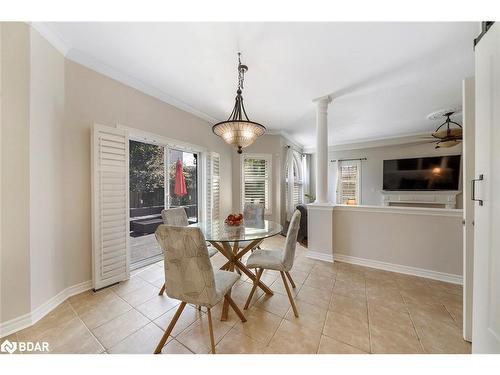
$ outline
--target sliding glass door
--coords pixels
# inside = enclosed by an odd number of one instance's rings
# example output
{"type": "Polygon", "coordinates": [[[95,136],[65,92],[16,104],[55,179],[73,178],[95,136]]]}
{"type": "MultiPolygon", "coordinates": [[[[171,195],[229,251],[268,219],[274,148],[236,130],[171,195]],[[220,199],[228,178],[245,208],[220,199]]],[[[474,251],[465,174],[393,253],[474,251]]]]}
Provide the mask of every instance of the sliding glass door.
{"type": "Polygon", "coordinates": [[[198,153],[134,140],[130,140],[129,147],[130,230],[130,263],[132,269],[138,268],[162,259],[162,252],[157,243],[154,233],[157,227],[162,223],[161,212],[164,208],[175,207],[184,207],[190,223],[196,223],[199,218],[199,186],[198,153]]]}

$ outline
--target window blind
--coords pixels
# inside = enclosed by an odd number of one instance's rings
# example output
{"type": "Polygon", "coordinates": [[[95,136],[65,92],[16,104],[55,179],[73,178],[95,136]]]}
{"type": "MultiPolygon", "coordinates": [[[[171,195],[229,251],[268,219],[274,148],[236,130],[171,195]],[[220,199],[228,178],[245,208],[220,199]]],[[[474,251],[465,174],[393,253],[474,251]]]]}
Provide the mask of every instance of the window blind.
{"type": "Polygon", "coordinates": [[[212,152],[207,154],[207,220],[220,220],[220,156],[216,153],[212,152]]]}
{"type": "Polygon", "coordinates": [[[271,210],[270,195],[270,173],[271,163],[270,158],[256,157],[245,156],[243,160],[242,174],[243,178],[242,195],[242,208],[246,203],[257,204],[264,204],[266,213],[269,214],[271,210]]]}

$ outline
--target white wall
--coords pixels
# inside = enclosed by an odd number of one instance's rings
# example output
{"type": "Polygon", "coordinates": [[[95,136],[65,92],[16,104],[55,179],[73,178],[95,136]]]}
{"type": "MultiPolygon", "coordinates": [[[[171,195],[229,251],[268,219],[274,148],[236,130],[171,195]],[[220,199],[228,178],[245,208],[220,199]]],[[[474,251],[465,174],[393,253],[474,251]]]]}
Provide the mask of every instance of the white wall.
{"type": "MultiPolygon", "coordinates": [[[[367,160],[362,162],[361,201],[363,205],[380,205],[382,201],[382,196],[381,192],[383,184],[383,160],[405,158],[462,154],[462,149],[461,145],[447,149],[434,149],[434,144],[404,144],[402,145],[397,145],[378,147],[351,149],[349,145],[343,146],[331,146],[329,149],[329,160],[347,159],[354,158],[367,158],[367,160]]],[[[334,200],[337,163],[329,162],[328,186],[330,199],[334,200]]],[[[462,196],[460,193],[457,197],[457,208],[462,208],[462,196]]],[[[460,180],[460,190],[462,185],[460,180]]]]}

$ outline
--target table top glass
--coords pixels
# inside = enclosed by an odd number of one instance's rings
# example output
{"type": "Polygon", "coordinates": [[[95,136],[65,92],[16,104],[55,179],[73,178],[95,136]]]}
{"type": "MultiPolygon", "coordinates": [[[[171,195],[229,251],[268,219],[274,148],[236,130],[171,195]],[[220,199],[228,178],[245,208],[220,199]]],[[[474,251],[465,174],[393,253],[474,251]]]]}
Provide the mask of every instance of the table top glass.
{"type": "Polygon", "coordinates": [[[201,229],[207,241],[221,242],[250,241],[271,237],[278,234],[282,231],[282,227],[279,223],[267,220],[254,222],[244,221],[242,225],[236,227],[232,227],[225,224],[223,220],[218,221],[212,221],[200,222],[190,225],[201,229]]]}

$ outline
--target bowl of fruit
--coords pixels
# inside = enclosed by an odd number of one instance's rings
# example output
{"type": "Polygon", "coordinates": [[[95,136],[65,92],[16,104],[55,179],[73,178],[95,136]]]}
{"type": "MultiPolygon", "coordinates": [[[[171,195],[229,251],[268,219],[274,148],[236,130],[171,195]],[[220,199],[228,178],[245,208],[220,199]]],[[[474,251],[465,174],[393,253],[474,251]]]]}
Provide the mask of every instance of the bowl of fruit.
{"type": "Polygon", "coordinates": [[[229,214],[225,220],[225,224],[232,227],[236,227],[240,226],[243,222],[243,214],[239,213],[239,214],[229,214]]]}

